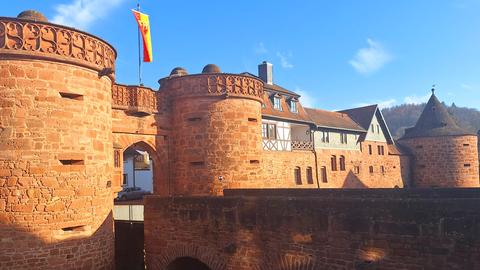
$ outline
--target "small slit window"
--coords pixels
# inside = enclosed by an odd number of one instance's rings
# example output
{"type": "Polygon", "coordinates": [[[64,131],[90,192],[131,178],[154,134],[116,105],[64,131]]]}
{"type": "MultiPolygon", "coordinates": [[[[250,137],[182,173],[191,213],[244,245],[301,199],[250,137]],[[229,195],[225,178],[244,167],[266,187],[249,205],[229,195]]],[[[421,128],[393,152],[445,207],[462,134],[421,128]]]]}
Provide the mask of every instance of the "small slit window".
{"type": "Polygon", "coordinates": [[[464,164],[464,167],[470,167],[472,165],[468,164],[464,164]]]}
{"type": "Polygon", "coordinates": [[[62,98],[76,100],[80,101],[83,100],[83,95],[79,94],[63,92],[59,92],[59,93],[62,98]]]}
{"type": "Polygon", "coordinates": [[[62,228],[62,231],[66,233],[81,232],[86,230],[86,226],[85,225],[82,225],[78,226],[66,227],[62,228]]]}
{"type": "Polygon", "coordinates": [[[63,160],[59,160],[62,165],[67,165],[65,166],[74,165],[84,165],[84,160],[67,159],[61,159],[63,160]]]}
{"type": "Polygon", "coordinates": [[[203,166],[204,164],[204,162],[202,161],[194,161],[189,163],[191,164],[189,165],[196,166],[203,166]]]}
{"type": "Polygon", "coordinates": [[[197,122],[201,121],[201,117],[190,117],[192,118],[188,118],[187,121],[192,122],[197,122]]]}
{"type": "Polygon", "coordinates": [[[373,166],[369,166],[369,173],[374,173],[374,169],[373,166]]]}
{"type": "Polygon", "coordinates": [[[250,160],[250,164],[258,164],[261,162],[258,160],[250,160]]]}
{"type": "Polygon", "coordinates": [[[251,122],[257,122],[258,121],[257,118],[248,118],[248,121],[251,122]]]}

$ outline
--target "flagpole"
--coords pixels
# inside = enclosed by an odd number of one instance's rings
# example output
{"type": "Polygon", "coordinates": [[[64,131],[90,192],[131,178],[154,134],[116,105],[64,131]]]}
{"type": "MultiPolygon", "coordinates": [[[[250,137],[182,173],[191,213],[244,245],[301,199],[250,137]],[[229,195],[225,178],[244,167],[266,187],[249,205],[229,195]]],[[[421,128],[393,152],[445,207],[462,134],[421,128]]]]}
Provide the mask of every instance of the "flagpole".
{"type": "MultiPolygon", "coordinates": [[[[138,63],[138,69],[139,85],[143,85],[142,81],[141,72],[141,45],[140,32],[140,28],[138,28],[138,63]]],[[[140,12],[140,5],[138,0],[137,3],[137,11],[140,12]]]]}

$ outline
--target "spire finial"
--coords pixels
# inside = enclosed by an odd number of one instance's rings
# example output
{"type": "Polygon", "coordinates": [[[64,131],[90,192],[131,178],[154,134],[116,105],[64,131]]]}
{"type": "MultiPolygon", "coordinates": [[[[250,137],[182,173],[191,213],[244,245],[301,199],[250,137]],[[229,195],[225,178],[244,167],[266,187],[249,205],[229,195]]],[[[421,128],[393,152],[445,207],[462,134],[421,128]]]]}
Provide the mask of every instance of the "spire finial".
{"type": "Polygon", "coordinates": [[[435,89],[436,85],[434,83],[432,86],[431,92],[432,90],[432,95],[436,94],[435,93],[435,89]]]}

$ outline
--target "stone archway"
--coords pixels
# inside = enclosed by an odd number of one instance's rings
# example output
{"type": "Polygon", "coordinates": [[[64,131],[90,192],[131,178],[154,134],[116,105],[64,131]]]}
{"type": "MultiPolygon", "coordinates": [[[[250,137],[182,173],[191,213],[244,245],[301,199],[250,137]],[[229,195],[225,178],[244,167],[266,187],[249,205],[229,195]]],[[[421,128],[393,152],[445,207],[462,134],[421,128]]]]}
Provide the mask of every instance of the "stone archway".
{"type": "MultiPolygon", "coordinates": [[[[130,148],[137,148],[147,152],[153,162],[152,171],[153,169],[153,194],[165,196],[171,194],[171,187],[168,180],[169,173],[168,170],[168,153],[166,145],[166,139],[162,136],[141,135],[131,134],[115,134],[114,143],[114,148],[116,157],[114,162],[120,163],[120,167],[115,166],[115,183],[120,187],[123,179],[123,155],[126,150],[130,148]],[[122,161],[117,162],[117,158],[122,161]]],[[[117,193],[121,188],[117,188],[117,193]]]]}
{"type": "Polygon", "coordinates": [[[177,258],[173,261],[167,266],[166,270],[211,270],[206,264],[195,258],[189,257],[180,257],[178,258],[177,258]]]}

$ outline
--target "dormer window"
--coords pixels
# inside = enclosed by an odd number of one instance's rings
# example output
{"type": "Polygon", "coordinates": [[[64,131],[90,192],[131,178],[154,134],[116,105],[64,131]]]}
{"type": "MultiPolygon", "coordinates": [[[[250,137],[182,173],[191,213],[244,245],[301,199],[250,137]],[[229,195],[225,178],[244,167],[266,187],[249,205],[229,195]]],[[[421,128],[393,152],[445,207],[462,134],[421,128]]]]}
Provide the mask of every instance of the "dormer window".
{"type": "Polygon", "coordinates": [[[298,113],[297,102],[298,102],[297,100],[292,98],[291,100],[290,98],[290,111],[294,113],[298,113]]]}
{"type": "Polygon", "coordinates": [[[277,95],[276,95],[273,97],[274,109],[281,111],[282,111],[281,102],[281,97],[277,95]]]}

